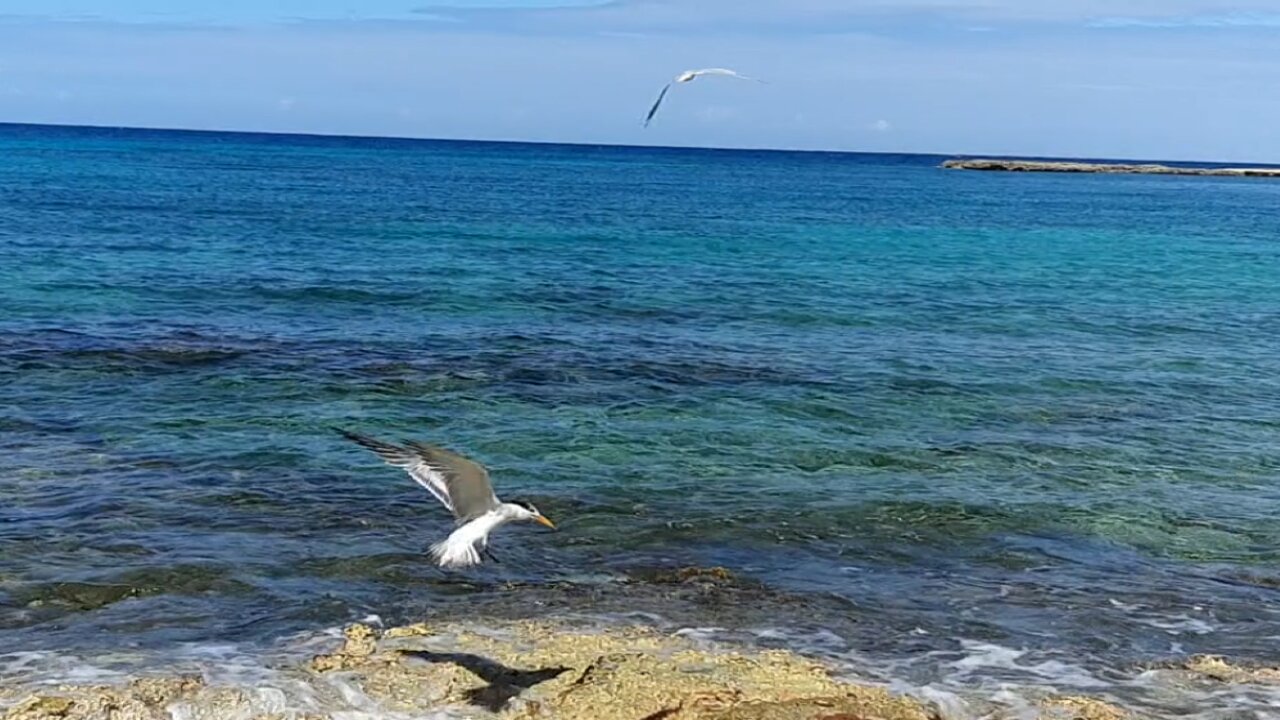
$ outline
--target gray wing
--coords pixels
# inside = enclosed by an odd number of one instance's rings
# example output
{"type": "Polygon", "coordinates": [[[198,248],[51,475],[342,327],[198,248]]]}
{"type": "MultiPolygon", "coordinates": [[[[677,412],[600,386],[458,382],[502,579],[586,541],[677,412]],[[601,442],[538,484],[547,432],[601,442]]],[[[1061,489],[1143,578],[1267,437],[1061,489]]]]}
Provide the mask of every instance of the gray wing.
{"type": "Polygon", "coordinates": [[[420,463],[409,473],[417,478],[415,471],[424,472],[443,478],[455,514],[460,521],[469,520],[497,507],[499,502],[492,488],[487,470],[480,464],[446,449],[411,441],[406,444],[416,453],[420,463]]]}
{"type": "Polygon", "coordinates": [[[671,86],[669,82],[662,90],[660,94],[646,116],[643,126],[648,127],[652,119],[656,114],[671,86]]]}
{"type": "Polygon", "coordinates": [[[430,492],[460,521],[464,522],[479,516],[496,507],[499,502],[493,491],[487,470],[481,465],[462,456],[442,448],[411,441],[402,446],[395,445],[343,430],[338,430],[343,436],[373,451],[391,465],[403,468],[419,484],[430,492]]]}

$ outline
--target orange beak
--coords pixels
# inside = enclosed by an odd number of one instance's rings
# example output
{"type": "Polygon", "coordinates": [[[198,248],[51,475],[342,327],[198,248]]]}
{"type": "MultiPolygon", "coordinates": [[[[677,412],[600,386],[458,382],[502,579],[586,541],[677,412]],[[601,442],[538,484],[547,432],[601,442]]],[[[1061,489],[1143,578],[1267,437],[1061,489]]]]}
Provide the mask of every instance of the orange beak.
{"type": "Polygon", "coordinates": [[[554,530],[556,527],[553,522],[544,516],[540,515],[540,514],[533,518],[537,522],[546,526],[554,530]]]}

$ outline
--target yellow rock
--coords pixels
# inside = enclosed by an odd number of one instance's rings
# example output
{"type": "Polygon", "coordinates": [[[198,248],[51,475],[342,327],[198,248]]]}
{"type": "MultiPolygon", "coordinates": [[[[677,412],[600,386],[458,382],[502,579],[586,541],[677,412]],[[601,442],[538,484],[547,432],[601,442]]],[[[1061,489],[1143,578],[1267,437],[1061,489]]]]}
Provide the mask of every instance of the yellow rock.
{"type": "Polygon", "coordinates": [[[1125,711],[1110,704],[1093,698],[1068,696],[1064,697],[1053,698],[1044,702],[1041,707],[1045,712],[1044,716],[1045,720],[1129,720],[1132,716],[1125,711]]]}
{"type": "Polygon", "coordinates": [[[72,708],[73,702],[69,698],[49,696],[42,697],[38,696],[29,698],[10,709],[4,716],[4,720],[42,720],[67,717],[72,708]]]}
{"type": "Polygon", "coordinates": [[[639,628],[583,632],[548,624],[521,622],[487,629],[483,633],[462,628],[455,629],[447,652],[424,648],[400,650],[400,663],[378,662],[378,654],[369,655],[369,662],[348,662],[342,668],[357,674],[363,691],[390,709],[411,713],[446,704],[469,706],[477,716],[530,720],[553,718],[560,720],[653,720],[746,720],[754,718],[810,718],[844,713],[865,720],[927,720],[931,715],[918,703],[893,696],[883,690],[854,686],[833,680],[822,665],[783,651],[716,651],[699,648],[686,639],[639,628]]]}
{"type": "Polygon", "coordinates": [[[353,624],[344,630],[345,641],[342,647],[335,653],[316,656],[311,662],[310,667],[317,672],[326,672],[345,669],[359,665],[377,651],[378,632],[364,624],[353,624]]]}
{"type": "Polygon", "coordinates": [[[180,697],[188,695],[198,691],[204,687],[203,681],[199,677],[185,676],[171,678],[143,678],[132,681],[129,685],[129,692],[141,702],[152,705],[160,705],[168,703],[180,697]]]}
{"type": "Polygon", "coordinates": [[[1248,667],[1232,664],[1222,656],[1196,656],[1182,665],[1183,670],[1221,682],[1237,683],[1280,684],[1280,668],[1266,667],[1248,667]]]}

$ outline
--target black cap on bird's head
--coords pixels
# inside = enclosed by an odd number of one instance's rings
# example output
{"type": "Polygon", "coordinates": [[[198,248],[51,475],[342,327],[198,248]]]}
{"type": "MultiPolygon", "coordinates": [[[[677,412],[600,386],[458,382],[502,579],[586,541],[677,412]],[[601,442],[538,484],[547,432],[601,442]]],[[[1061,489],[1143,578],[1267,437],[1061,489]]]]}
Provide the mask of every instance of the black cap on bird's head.
{"type": "Polygon", "coordinates": [[[531,502],[523,500],[513,500],[509,503],[520,507],[532,514],[531,519],[544,525],[555,530],[555,525],[540,512],[531,502]]]}

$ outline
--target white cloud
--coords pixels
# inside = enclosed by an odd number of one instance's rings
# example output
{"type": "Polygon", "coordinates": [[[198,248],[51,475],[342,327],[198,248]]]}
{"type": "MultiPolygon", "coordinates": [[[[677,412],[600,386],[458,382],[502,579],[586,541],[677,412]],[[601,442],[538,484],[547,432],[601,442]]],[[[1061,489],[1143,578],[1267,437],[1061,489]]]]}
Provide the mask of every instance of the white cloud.
{"type": "Polygon", "coordinates": [[[892,125],[888,120],[880,119],[870,125],[870,129],[876,132],[887,132],[892,129],[892,125]]]}
{"type": "Polygon", "coordinates": [[[444,14],[436,12],[432,12],[424,8],[419,8],[411,11],[414,20],[448,23],[458,23],[463,21],[461,19],[453,15],[444,14]]]}
{"type": "Polygon", "coordinates": [[[462,23],[480,30],[519,34],[606,34],[615,37],[692,33],[725,35],[805,33],[873,33],[911,36],[924,30],[991,31],[1013,25],[1044,28],[1089,26],[1102,27],[1272,27],[1277,0],[747,0],[523,0],[518,8],[509,0],[425,0],[418,5],[381,0],[363,2],[351,8],[336,1],[292,0],[269,3],[236,3],[200,11],[176,10],[165,0],[140,0],[132,12],[117,9],[109,0],[64,0],[59,14],[44,0],[13,0],[8,17],[110,22],[237,26],[303,21],[314,24],[369,24],[403,25],[419,31],[456,32],[462,23]]]}
{"type": "Polygon", "coordinates": [[[826,33],[898,31],[907,36],[932,23],[964,31],[993,30],[1008,24],[1078,26],[1118,20],[1130,20],[1130,24],[1176,22],[1186,18],[1235,18],[1234,26],[1253,24],[1245,20],[1275,15],[1276,0],[750,0],[621,0],[600,6],[465,10],[452,5],[447,11],[487,27],[524,32],[567,32],[662,33],[699,32],[723,34],[746,33],[772,34],[799,31],[826,33]]]}
{"type": "Polygon", "coordinates": [[[1271,28],[1280,27],[1280,14],[1243,13],[1216,15],[1197,15],[1149,18],[1126,17],[1107,17],[1095,19],[1088,23],[1091,27],[1102,28],[1271,28]]]}

